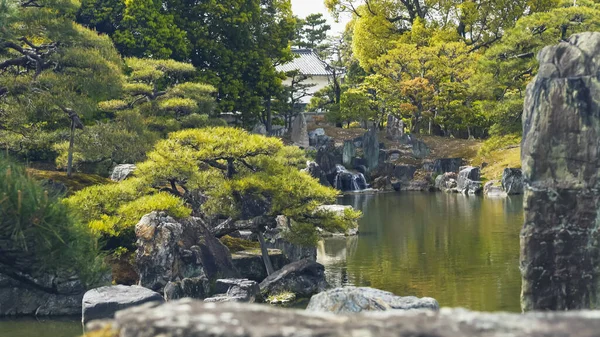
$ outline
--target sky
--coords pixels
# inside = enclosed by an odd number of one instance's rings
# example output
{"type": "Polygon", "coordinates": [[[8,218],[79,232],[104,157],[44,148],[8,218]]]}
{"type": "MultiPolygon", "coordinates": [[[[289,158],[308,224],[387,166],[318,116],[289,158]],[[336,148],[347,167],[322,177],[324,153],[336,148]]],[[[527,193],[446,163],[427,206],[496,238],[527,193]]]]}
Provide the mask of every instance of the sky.
{"type": "Polygon", "coordinates": [[[328,23],[332,26],[332,31],[329,33],[336,34],[343,32],[346,24],[349,20],[349,17],[347,16],[340,17],[340,22],[336,23],[332,16],[328,12],[324,4],[324,0],[291,0],[292,4],[292,9],[295,15],[303,18],[310,14],[315,13],[321,13],[328,19],[328,23]]]}

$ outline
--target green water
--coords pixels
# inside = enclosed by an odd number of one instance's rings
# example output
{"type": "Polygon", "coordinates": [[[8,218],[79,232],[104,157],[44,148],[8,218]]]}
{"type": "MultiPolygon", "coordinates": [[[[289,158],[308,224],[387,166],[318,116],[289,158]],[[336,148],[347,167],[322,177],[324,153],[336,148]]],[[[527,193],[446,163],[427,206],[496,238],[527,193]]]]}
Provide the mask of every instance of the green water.
{"type": "MultiPolygon", "coordinates": [[[[420,193],[416,192],[345,196],[339,203],[351,205],[363,211],[364,215],[360,223],[360,235],[356,237],[328,239],[320,243],[318,260],[325,265],[328,281],[335,286],[348,285],[369,286],[393,292],[399,295],[429,296],[437,299],[442,306],[461,307],[482,311],[520,311],[519,296],[521,279],[518,268],[519,248],[519,232],[523,221],[521,196],[504,199],[491,199],[440,193],[420,193]]],[[[79,318],[55,320],[38,320],[32,319],[0,320],[0,337],[71,337],[80,336],[82,331],[79,318]]]]}
{"type": "Polygon", "coordinates": [[[37,320],[33,318],[11,319],[13,320],[4,319],[0,319],[0,337],[72,337],[81,336],[83,332],[80,319],[78,316],[73,318],[65,318],[41,319],[37,320]]]}
{"type": "Polygon", "coordinates": [[[429,296],[437,299],[441,306],[460,307],[481,311],[520,311],[519,299],[521,280],[518,268],[519,250],[519,232],[523,222],[522,196],[503,199],[492,199],[441,193],[420,193],[416,192],[345,196],[339,202],[362,210],[364,215],[359,227],[360,233],[359,237],[327,239],[319,245],[319,262],[325,265],[328,281],[335,286],[347,285],[368,286],[393,292],[399,295],[429,296]]]}

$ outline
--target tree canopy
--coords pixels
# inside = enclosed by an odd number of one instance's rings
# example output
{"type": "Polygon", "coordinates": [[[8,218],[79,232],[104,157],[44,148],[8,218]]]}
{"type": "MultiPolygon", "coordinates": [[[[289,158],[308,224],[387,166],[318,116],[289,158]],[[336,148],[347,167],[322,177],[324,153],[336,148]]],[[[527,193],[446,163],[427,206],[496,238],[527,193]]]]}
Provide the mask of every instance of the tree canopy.
{"type": "MultiPolygon", "coordinates": [[[[353,18],[345,33],[351,45],[344,50],[342,63],[350,70],[344,97],[358,99],[358,93],[370,100],[368,112],[356,115],[351,107],[334,104],[328,108],[333,119],[348,118],[349,114],[360,120],[370,119],[383,125],[381,116],[390,113],[403,118],[412,132],[427,132],[440,135],[466,137],[477,137],[520,132],[520,121],[525,85],[537,71],[536,53],[545,46],[567,38],[573,33],[598,30],[598,2],[586,0],[578,1],[533,0],[511,1],[468,1],[450,2],[442,0],[429,1],[415,0],[327,0],[326,5],[335,16],[343,12],[351,13],[353,18]]],[[[313,105],[319,105],[323,96],[316,96],[313,105]]]]}

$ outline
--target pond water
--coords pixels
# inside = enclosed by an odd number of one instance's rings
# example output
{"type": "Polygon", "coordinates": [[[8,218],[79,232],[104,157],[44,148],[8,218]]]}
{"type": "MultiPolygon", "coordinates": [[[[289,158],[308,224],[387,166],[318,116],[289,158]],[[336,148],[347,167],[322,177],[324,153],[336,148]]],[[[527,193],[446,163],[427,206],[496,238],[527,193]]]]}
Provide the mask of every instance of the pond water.
{"type": "Polygon", "coordinates": [[[83,333],[80,317],[74,317],[72,318],[65,318],[41,319],[37,320],[33,318],[26,318],[6,320],[0,318],[0,337],[72,337],[81,336],[83,333]]]}
{"type": "Polygon", "coordinates": [[[318,261],[325,265],[328,282],[335,286],[347,285],[368,286],[389,291],[402,296],[414,295],[420,297],[426,296],[436,298],[441,306],[466,308],[481,311],[520,311],[520,297],[521,278],[518,267],[519,253],[519,234],[523,221],[523,200],[521,196],[502,199],[495,199],[440,193],[423,193],[416,192],[344,196],[339,203],[353,206],[363,212],[358,237],[325,239],[318,246],[318,261]]]}
{"type": "MultiPolygon", "coordinates": [[[[360,235],[348,238],[328,238],[318,244],[318,261],[325,265],[328,282],[335,286],[347,285],[368,286],[393,292],[399,295],[429,296],[437,299],[441,306],[460,307],[481,311],[520,311],[519,297],[521,280],[518,268],[519,250],[519,233],[523,220],[522,196],[503,199],[493,199],[441,193],[392,193],[344,196],[339,203],[353,206],[363,211],[364,215],[360,222],[360,235]]],[[[0,320],[0,337],[79,337],[83,331],[78,317],[73,319],[47,320],[24,319],[14,320],[0,320]]]]}

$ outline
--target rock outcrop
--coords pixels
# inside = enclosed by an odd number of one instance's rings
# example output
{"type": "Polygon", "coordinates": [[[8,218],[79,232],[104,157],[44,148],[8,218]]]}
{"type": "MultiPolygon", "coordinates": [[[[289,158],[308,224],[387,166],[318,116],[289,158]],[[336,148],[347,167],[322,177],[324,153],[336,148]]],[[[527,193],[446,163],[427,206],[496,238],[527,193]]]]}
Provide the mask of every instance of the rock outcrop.
{"type": "Polygon", "coordinates": [[[312,161],[307,161],[307,167],[303,170],[312,176],[313,177],[319,180],[320,184],[326,186],[331,187],[331,185],[328,180],[326,174],[316,162],[312,161]]]}
{"type": "Polygon", "coordinates": [[[457,173],[464,162],[462,158],[439,158],[434,161],[432,169],[434,173],[435,172],[440,173],[453,172],[457,173]]]}
{"type": "Polygon", "coordinates": [[[220,279],[216,281],[215,290],[218,294],[213,297],[203,300],[206,302],[242,302],[253,303],[260,294],[260,289],[258,283],[254,281],[245,279],[220,279]]]}
{"type": "Polygon", "coordinates": [[[159,294],[149,289],[139,286],[132,286],[116,285],[97,288],[87,291],[83,297],[82,306],[82,321],[84,324],[92,320],[112,318],[117,311],[136,306],[149,302],[156,302],[160,303],[164,302],[164,298],[159,294]]]}
{"type": "Polygon", "coordinates": [[[363,149],[364,157],[367,162],[367,167],[369,171],[373,171],[378,167],[379,163],[379,144],[377,132],[377,127],[373,127],[363,135],[363,149]]]}
{"type": "Polygon", "coordinates": [[[211,296],[211,285],[209,280],[204,275],[199,277],[195,277],[185,278],[180,281],[173,281],[168,283],[164,288],[164,298],[168,301],[184,298],[204,299],[211,296]]]}
{"type": "Polygon", "coordinates": [[[489,181],[484,185],[483,192],[485,196],[493,198],[499,198],[506,197],[507,195],[502,186],[498,186],[500,182],[496,180],[491,180],[493,181],[489,181]]]}
{"type": "MultiPolygon", "coordinates": [[[[232,253],[232,260],[233,264],[239,272],[241,277],[249,279],[258,282],[260,282],[268,276],[261,254],[260,250],[247,251],[243,251],[232,253]]],[[[278,270],[290,262],[281,250],[277,249],[268,249],[270,259],[275,270],[278,270]]]]}
{"type": "Polygon", "coordinates": [[[435,188],[441,191],[447,192],[455,190],[457,186],[457,180],[458,176],[456,173],[452,172],[449,172],[438,175],[435,180],[435,188]]]}
{"type": "Polygon", "coordinates": [[[502,181],[502,186],[505,192],[509,195],[515,195],[524,193],[524,181],[521,169],[515,168],[507,168],[503,170],[502,181]]]}
{"type": "Polygon", "coordinates": [[[291,140],[293,144],[302,148],[308,148],[310,145],[309,137],[307,129],[307,122],[304,113],[299,113],[296,117],[292,123],[291,130],[291,140]]]}
{"type": "Polygon", "coordinates": [[[329,290],[312,296],[306,310],[314,312],[328,312],[337,314],[352,313],[367,311],[404,310],[423,309],[439,310],[439,303],[434,298],[419,298],[412,296],[402,297],[389,292],[367,287],[345,287],[329,290]]]}
{"type": "Polygon", "coordinates": [[[260,289],[263,299],[273,295],[277,295],[286,292],[290,292],[295,294],[297,298],[307,298],[326,289],[328,285],[325,279],[324,266],[314,261],[308,259],[304,259],[289,264],[272,274],[260,283],[260,289]]]}
{"type": "Polygon", "coordinates": [[[457,182],[457,189],[459,193],[468,194],[472,195],[479,194],[483,191],[483,185],[480,181],[480,169],[477,167],[473,167],[469,166],[469,167],[462,168],[458,175],[457,182]]]}
{"type": "Polygon", "coordinates": [[[162,291],[168,282],[197,277],[206,276],[210,281],[219,278],[238,277],[239,273],[233,265],[229,250],[207,230],[201,219],[188,219],[176,220],[161,212],[153,212],[144,216],[136,226],[135,230],[138,248],[136,258],[136,265],[139,273],[141,285],[156,291],[162,291]]]}
{"type": "MultiPolygon", "coordinates": [[[[525,184],[525,223],[521,235],[522,304],[524,310],[570,310],[596,308],[600,306],[600,247],[598,243],[600,222],[600,154],[600,32],[575,34],[566,41],[544,48],[538,55],[540,67],[537,75],[527,87],[523,116],[522,165],[525,184]]],[[[573,331],[564,334],[582,335],[573,331]]]]}
{"type": "Polygon", "coordinates": [[[398,118],[397,118],[391,114],[388,115],[386,130],[386,138],[397,141],[402,139],[404,135],[404,124],[402,120],[398,118]]]}
{"type": "Polygon", "coordinates": [[[132,164],[122,164],[115,166],[112,171],[110,177],[112,181],[119,182],[131,176],[136,169],[136,165],[132,164]]]}
{"type": "Polygon", "coordinates": [[[25,315],[50,316],[77,315],[81,313],[81,302],[86,289],[78,279],[58,277],[50,274],[38,275],[35,278],[28,274],[18,273],[19,278],[14,278],[4,274],[0,270],[0,317],[5,316],[21,316],[25,315]]]}
{"type": "Polygon", "coordinates": [[[353,158],[355,157],[356,153],[356,149],[353,141],[351,140],[347,140],[343,142],[342,160],[342,164],[347,167],[352,167],[353,163],[353,158]]]}
{"type": "Polygon", "coordinates": [[[263,305],[240,303],[226,303],[220,304],[206,303],[186,299],[159,305],[150,304],[128,309],[118,313],[113,321],[88,325],[88,330],[103,329],[102,336],[111,337],[146,337],[163,336],[176,337],[199,336],[226,337],[242,336],[301,337],[309,336],[332,337],[360,336],[365,337],[398,337],[402,336],[439,337],[562,337],[568,336],[587,337],[596,337],[600,328],[600,312],[539,313],[519,314],[471,312],[463,309],[442,309],[438,312],[432,311],[411,311],[395,310],[383,312],[363,314],[340,315],[276,308],[263,305]]]}

